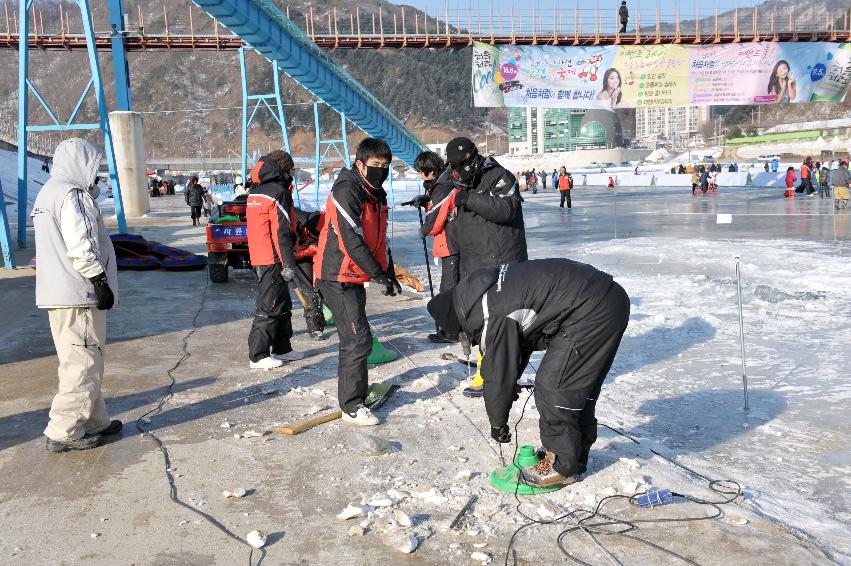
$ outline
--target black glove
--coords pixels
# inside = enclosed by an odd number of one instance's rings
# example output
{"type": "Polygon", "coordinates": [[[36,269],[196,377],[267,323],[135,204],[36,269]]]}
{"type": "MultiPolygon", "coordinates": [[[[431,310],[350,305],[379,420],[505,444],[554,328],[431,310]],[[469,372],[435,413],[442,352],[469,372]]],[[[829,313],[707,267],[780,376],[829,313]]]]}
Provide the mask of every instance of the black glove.
{"type": "Polygon", "coordinates": [[[398,293],[401,293],[401,287],[396,279],[390,277],[387,273],[383,273],[371,279],[378,285],[385,287],[381,291],[384,296],[394,296],[398,293]]]}
{"type": "Polygon", "coordinates": [[[293,280],[295,273],[293,268],[284,266],[281,271],[281,275],[284,281],[289,282],[293,280]]]}
{"type": "Polygon", "coordinates": [[[398,281],[396,277],[395,269],[395,265],[392,254],[392,250],[388,249],[387,253],[388,255],[388,267],[386,273],[388,278],[390,279],[394,289],[396,293],[388,293],[391,297],[397,293],[401,294],[402,290],[401,286],[398,281]]]}
{"type": "Polygon", "coordinates": [[[430,198],[426,195],[419,195],[406,202],[401,203],[401,206],[407,206],[424,207],[430,202],[430,198]]]}
{"type": "Polygon", "coordinates": [[[501,427],[497,427],[491,426],[491,437],[495,440],[500,443],[509,443],[511,440],[511,433],[508,425],[502,425],[501,427]]]}
{"type": "Polygon", "coordinates": [[[100,310],[110,310],[114,305],[114,295],[108,284],[105,272],[89,279],[93,286],[96,297],[96,308],[100,310]]]}
{"type": "Polygon", "coordinates": [[[465,191],[459,191],[455,196],[455,203],[457,207],[465,207],[468,201],[469,195],[469,191],[463,190],[465,191]]]}

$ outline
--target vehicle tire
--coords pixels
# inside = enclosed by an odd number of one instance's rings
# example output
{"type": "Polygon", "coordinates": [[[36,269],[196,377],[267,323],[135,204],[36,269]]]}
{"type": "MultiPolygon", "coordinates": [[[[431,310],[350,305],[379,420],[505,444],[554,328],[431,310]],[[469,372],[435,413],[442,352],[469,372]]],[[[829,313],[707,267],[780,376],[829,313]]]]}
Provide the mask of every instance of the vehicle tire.
{"type": "Polygon", "coordinates": [[[226,283],[228,279],[228,263],[226,254],[216,253],[208,253],[208,272],[210,280],[215,283],[226,283]]]}
{"type": "Polygon", "coordinates": [[[210,280],[215,283],[226,283],[228,279],[228,266],[225,264],[208,264],[208,271],[210,280]]]}

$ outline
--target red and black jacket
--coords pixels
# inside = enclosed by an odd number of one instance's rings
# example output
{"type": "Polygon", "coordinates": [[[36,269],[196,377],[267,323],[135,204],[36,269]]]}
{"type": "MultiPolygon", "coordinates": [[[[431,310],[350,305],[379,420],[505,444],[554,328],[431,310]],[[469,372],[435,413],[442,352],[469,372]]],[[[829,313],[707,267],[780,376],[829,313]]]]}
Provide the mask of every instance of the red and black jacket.
{"type": "Polygon", "coordinates": [[[326,204],[325,221],[320,233],[318,253],[314,262],[314,279],[347,283],[364,283],[385,272],[388,266],[388,258],[386,238],[388,211],[386,192],[382,189],[371,189],[359,174],[351,169],[343,169],[335,182],[326,204]]]}
{"type": "Polygon", "coordinates": [[[257,162],[251,174],[251,179],[255,185],[247,199],[246,211],[247,231],[250,259],[253,266],[259,266],[279,264],[294,268],[296,264],[293,248],[294,237],[296,233],[296,222],[291,185],[284,186],[281,179],[283,173],[279,165],[272,160],[264,157],[257,162]]]}
{"type": "Polygon", "coordinates": [[[318,242],[322,227],[324,223],[325,214],[320,212],[305,211],[297,208],[295,210],[297,222],[297,237],[294,249],[296,258],[299,262],[306,261],[312,261],[318,252],[318,242]]]}
{"type": "Polygon", "coordinates": [[[457,216],[457,211],[454,200],[457,190],[453,182],[450,169],[446,169],[437,179],[429,196],[430,200],[429,211],[426,216],[420,232],[421,237],[434,236],[433,253],[434,258],[448,257],[459,253],[454,242],[452,231],[452,224],[457,216]]]}

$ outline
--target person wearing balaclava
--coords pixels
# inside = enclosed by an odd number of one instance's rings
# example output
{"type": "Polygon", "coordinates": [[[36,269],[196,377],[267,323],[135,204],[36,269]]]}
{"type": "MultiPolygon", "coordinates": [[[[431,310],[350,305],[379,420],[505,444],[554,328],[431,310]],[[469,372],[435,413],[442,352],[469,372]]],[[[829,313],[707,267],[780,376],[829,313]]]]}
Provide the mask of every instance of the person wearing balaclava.
{"type": "Polygon", "coordinates": [[[539,431],[545,453],[538,464],[520,470],[524,482],[537,487],[571,484],[586,471],[590,449],[597,437],[596,404],[602,385],[611,367],[629,320],[630,301],[624,289],[607,274],[589,265],[565,259],[542,259],[481,269],[462,279],[452,291],[438,294],[428,305],[429,312],[442,329],[463,333],[462,339],[479,345],[483,355],[481,363],[484,374],[484,401],[493,439],[501,443],[510,442],[509,411],[517,398],[516,387],[533,351],[545,351],[534,381],[535,403],[540,414],[539,431]]]}
{"type": "Polygon", "coordinates": [[[326,204],[325,221],[320,233],[317,255],[314,259],[314,280],[323,300],[334,316],[339,339],[338,374],[338,399],[344,422],[362,426],[378,425],[380,420],[364,405],[368,388],[367,359],[372,349],[372,336],[366,314],[366,292],[363,284],[371,281],[380,287],[383,294],[391,296],[402,290],[396,279],[391,253],[387,246],[386,238],[388,214],[387,194],[382,187],[389,175],[392,158],[391,148],[383,140],[368,138],[359,143],[353,167],[342,169],[333,186],[326,204]]]}
{"type": "MultiPolygon", "coordinates": [[[[454,172],[455,183],[459,191],[455,196],[457,211],[454,233],[460,259],[460,276],[465,277],[480,268],[528,260],[521,196],[515,183],[516,177],[492,158],[482,158],[473,142],[469,138],[459,137],[447,143],[447,159],[454,172]]],[[[463,394],[474,396],[481,395],[484,372],[479,365],[475,376],[463,394]]]]}
{"type": "Polygon", "coordinates": [[[447,159],[455,174],[455,182],[459,192],[455,197],[455,205],[459,208],[455,228],[460,258],[460,276],[465,276],[482,267],[525,261],[528,257],[522,208],[522,200],[516,188],[514,175],[493,159],[482,157],[473,142],[467,138],[459,137],[447,143],[447,159]]]}
{"type": "Polygon", "coordinates": [[[36,306],[47,310],[52,336],[59,361],[58,375],[59,383],[58,392],[52,402],[45,432],[47,450],[53,453],[94,448],[103,443],[104,437],[121,432],[122,421],[109,419],[101,388],[104,371],[104,349],[106,345],[106,313],[118,300],[118,280],[116,256],[96,200],[100,194],[97,173],[104,156],[95,146],[81,139],[72,138],[59,144],[55,152],[51,176],[38,193],[31,213],[35,234],[37,264],[36,277],[36,306]]]}

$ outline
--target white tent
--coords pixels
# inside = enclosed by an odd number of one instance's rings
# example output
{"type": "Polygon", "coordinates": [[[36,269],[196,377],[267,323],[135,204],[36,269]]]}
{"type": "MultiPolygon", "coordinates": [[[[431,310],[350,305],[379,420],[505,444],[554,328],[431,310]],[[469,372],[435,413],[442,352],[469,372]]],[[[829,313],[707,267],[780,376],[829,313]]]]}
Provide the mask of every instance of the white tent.
{"type": "Polygon", "coordinates": [[[849,147],[849,139],[842,140],[839,136],[834,136],[829,142],[829,148],[834,151],[842,151],[849,147]]]}

